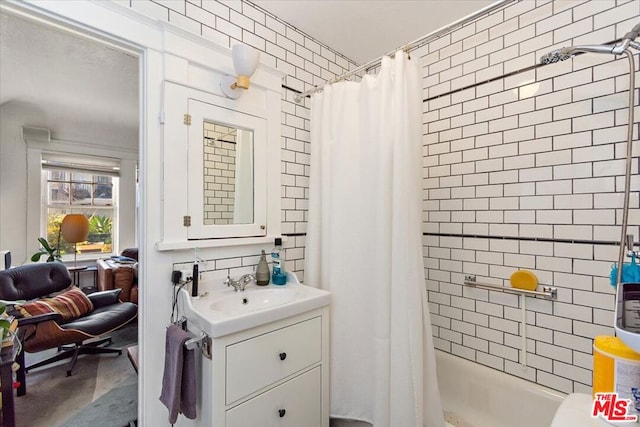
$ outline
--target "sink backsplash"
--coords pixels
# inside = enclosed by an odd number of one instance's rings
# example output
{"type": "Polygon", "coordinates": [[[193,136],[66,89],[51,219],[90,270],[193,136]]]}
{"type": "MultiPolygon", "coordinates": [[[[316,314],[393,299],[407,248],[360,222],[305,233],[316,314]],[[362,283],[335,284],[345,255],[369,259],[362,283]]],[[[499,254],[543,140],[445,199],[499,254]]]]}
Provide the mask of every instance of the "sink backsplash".
{"type": "MultiPolygon", "coordinates": [[[[255,273],[262,249],[258,249],[246,255],[230,257],[206,258],[206,250],[201,250],[198,252],[199,266],[200,289],[204,289],[203,286],[211,286],[212,282],[217,284],[221,284],[229,276],[236,278],[249,273],[255,273]]],[[[299,254],[303,253],[302,248],[295,248],[296,238],[290,238],[283,246],[281,253],[283,260],[283,266],[286,271],[295,273],[299,280],[303,280],[304,259],[299,254]],[[296,257],[289,260],[289,256],[296,257]]],[[[173,271],[192,271],[193,264],[193,260],[173,263],[173,271]]],[[[270,270],[272,269],[271,248],[264,248],[267,255],[266,257],[270,270]]]]}

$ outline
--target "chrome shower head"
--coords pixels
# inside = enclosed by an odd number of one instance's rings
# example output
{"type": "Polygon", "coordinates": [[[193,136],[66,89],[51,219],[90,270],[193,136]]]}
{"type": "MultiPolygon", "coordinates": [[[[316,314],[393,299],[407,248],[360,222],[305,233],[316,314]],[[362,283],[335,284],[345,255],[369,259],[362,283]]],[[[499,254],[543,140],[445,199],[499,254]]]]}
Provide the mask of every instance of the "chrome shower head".
{"type": "Polygon", "coordinates": [[[562,48],[543,55],[540,59],[540,64],[549,64],[566,60],[579,53],[591,52],[596,53],[614,54],[613,50],[617,46],[613,45],[584,45],[582,46],[571,46],[562,48]]]}
{"type": "Polygon", "coordinates": [[[579,53],[591,52],[594,53],[602,53],[620,55],[630,46],[636,49],[640,50],[640,44],[634,41],[640,34],[640,23],[637,23],[631,31],[627,33],[617,45],[613,44],[609,45],[590,45],[563,47],[563,48],[547,53],[540,58],[540,63],[544,65],[566,60],[579,53]]]}
{"type": "Polygon", "coordinates": [[[575,55],[577,53],[573,47],[563,47],[563,48],[556,50],[550,52],[544,55],[540,59],[540,64],[549,64],[554,63],[568,59],[575,55]]]}

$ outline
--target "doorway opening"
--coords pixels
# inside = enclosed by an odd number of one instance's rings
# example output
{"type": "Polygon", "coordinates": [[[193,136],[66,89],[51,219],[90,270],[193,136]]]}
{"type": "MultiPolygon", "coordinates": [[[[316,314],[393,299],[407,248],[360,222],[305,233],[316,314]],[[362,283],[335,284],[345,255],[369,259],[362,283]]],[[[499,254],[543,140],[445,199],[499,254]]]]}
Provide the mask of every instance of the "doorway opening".
{"type": "MultiPolygon", "coordinates": [[[[139,247],[141,240],[138,202],[141,198],[138,182],[141,146],[142,50],[126,43],[35,12],[16,13],[4,8],[0,13],[0,183],[3,201],[0,205],[0,248],[12,251],[14,265],[28,263],[38,244],[37,237],[47,237],[53,214],[80,212],[86,214],[95,229],[90,231],[93,241],[82,242],[80,252],[66,254],[69,259],[77,258],[78,265],[87,267],[86,273],[74,274],[76,284],[82,288],[98,288],[101,279],[93,268],[98,260],[121,254],[123,249],[139,247]],[[26,138],[25,129],[48,130],[49,137],[40,140],[26,138]]],[[[126,386],[126,391],[137,397],[137,373],[123,350],[123,355],[87,355],[80,358],[71,377],[57,374],[65,371],[64,365],[49,365],[27,373],[27,394],[16,399],[16,414],[21,423],[27,425],[62,425],[85,409],[90,412],[96,401],[126,386]]],[[[125,347],[136,344],[140,333],[135,325],[115,333],[113,346],[125,347]]],[[[27,354],[27,365],[51,355],[42,353],[27,354]]]]}

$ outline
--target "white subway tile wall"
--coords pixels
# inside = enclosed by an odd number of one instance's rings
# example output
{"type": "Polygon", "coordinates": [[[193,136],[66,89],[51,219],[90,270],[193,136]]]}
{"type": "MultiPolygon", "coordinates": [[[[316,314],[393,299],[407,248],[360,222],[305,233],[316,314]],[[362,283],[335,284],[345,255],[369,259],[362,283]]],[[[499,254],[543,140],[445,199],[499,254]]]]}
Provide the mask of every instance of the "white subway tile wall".
{"type": "MultiPolygon", "coordinates": [[[[304,281],[304,253],[307,212],[310,141],[309,128],[309,99],[298,105],[294,100],[296,93],[290,89],[305,91],[352,68],[357,64],[248,1],[181,0],[130,0],[123,3],[140,12],[175,25],[229,47],[239,43],[248,44],[259,50],[263,61],[284,73],[282,96],[282,176],[282,234],[292,234],[285,244],[285,267],[304,281]]],[[[257,255],[249,257],[206,260],[206,270],[214,276],[226,277],[228,273],[233,276],[251,272],[259,259],[257,255]]]]}
{"type": "MultiPolygon", "coordinates": [[[[614,292],[607,277],[617,257],[620,232],[626,132],[628,69],[626,60],[606,55],[586,54],[560,63],[536,67],[540,55],[562,46],[589,43],[601,44],[616,40],[640,20],[640,3],[610,0],[586,1],[524,1],[509,5],[429,44],[422,57],[424,106],[424,250],[427,284],[436,348],[567,393],[591,390],[592,340],[596,334],[613,335],[614,292]],[[528,369],[521,367],[521,314],[517,296],[465,287],[464,275],[476,275],[478,281],[509,287],[509,276],[521,267],[534,271],[542,284],[558,286],[558,301],[527,299],[528,369]],[[466,82],[460,91],[456,81],[466,82]],[[459,64],[463,69],[451,72],[459,64]]],[[[640,239],[638,200],[636,193],[631,197],[630,232],[640,239]]]]}
{"type": "Polygon", "coordinates": [[[234,224],[235,192],[236,141],[237,133],[236,129],[219,123],[204,122],[204,138],[208,138],[204,144],[204,163],[203,167],[204,183],[204,225],[223,225],[234,224]]]}
{"type": "MultiPolygon", "coordinates": [[[[596,334],[612,334],[614,292],[607,277],[616,257],[620,232],[626,129],[626,61],[603,55],[588,54],[548,66],[535,67],[541,54],[564,45],[609,42],[621,36],[640,20],[640,1],[612,0],[527,0],[511,4],[443,36],[415,52],[423,67],[424,221],[423,234],[426,283],[436,348],[564,392],[590,392],[592,359],[591,340],[596,334]],[[558,301],[527,300],[528,369],[521,367],[521,315],[518,296],[465,287],[464,276],[473,273],[479,281],[507,286],[510,275],[519,267],[534,270],[541,283],[558,287],[558,301]]],[[[247,1],[185,0],[129,0],[130,7],[228,46],[241,42],[257,47],[265,61],[286,74],[283,85],[301,92],[354,68],[355,63],[247,1]]],[[[294,91],[282,88],[282,208],[283,234],[291,234],[286,245],[287,268],[304,280],[304,254],[308,199],[309,153],[309,101],[296,105],[294,91]]],[[[208,260],[204,264],[212,276],[238,275],[252,271],[258,260],[258,255],[208,260]]],[[[630,232],[640,239],[640,203],[637,193],[631,196],[630,232]]],[[[640,189],[640,178],[633,177],[632,189],[640,189]]],[[[636,121],[640,121],[640,108],[636,107],[636,121]]]]}

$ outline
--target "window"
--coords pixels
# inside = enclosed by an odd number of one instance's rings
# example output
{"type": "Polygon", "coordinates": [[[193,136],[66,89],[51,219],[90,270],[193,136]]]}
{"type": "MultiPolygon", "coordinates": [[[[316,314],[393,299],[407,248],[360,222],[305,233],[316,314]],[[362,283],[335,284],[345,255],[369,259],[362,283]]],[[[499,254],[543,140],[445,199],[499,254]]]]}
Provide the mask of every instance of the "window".
{"type": "Polygon", "coordinates": [[[117,203],[118,185],[117,166],[89,164],[82,164],[82,159],[75,159],[73,163],[49,159],[45,157],[42,164],[43,186],[43,222],[46,226],[46,238],[53,245],[59,245],[63,259],[71,259],[74,252],[74,244],[66,242],[59,234],[60,225],[65,215],[72,213],[81,213],[87,216],[89,223],[89,233],[86,241],[77,244],[77,256],[88,255],[88,257],[102,256],[113,253],[114,243],[117,227],[117,203]]]}

